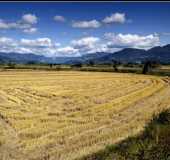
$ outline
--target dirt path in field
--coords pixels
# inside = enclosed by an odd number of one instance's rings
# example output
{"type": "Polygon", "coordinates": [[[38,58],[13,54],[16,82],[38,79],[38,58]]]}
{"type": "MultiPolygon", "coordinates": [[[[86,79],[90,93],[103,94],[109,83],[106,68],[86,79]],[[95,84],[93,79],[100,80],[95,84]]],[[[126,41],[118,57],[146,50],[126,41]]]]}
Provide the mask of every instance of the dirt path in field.
{"type": "Polygon", "coordinates": [[[8,137],[5,139],[5,143],[3,143],[0,147],[0,160],[19,160],[21,159],[21,155],[23,155],[19,152],[19,148],[18,144],[19,140],[17,133],[14,128],[13,128],[8,120],[1,114],[0,115],[0,123],[3,128],[3,130],[5,137],[8,137]]]}

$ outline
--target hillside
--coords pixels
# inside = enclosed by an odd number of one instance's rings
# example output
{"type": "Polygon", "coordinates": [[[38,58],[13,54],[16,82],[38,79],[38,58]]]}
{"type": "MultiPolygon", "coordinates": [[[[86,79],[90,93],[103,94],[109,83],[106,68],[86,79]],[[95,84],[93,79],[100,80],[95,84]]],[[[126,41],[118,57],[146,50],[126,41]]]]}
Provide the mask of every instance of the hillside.
{"type": "MultiPolygon", "coordinates": [[[[103,53],[103,52],[90,55],[90,54],[82,56],[80,60],[80,62],[84,63],[88,63],[90,61],[88,60],[93,60],[94,62],[98,64],[107,63],[112,63],[112,61],[113,59],[122,63],[138,63],[143,62],[147,60],[155,60],[160,62],[161,63],[170,63],[170,45],[165,45],[167,46],[160,47],[160,46],[152,48],[148,50],[139,49],[131,48],[126,48],[120,51],[113,53],[103,53]]],[[[73,63],[76,61],[69,61],[69,63],[73,63]]]]}
{"type": "Polygon", "coordinates": [[[25,54],[17,53],[6,53],[0,52],[0,63],[7,63],[9,62],[22,63],[20,64],[25,63],[33,62],[36,63],[57,63],[62,64],[73,59],[75,59],[75,57],[46,57],[42,55],[37,55],[30,53],[25,54]]]}

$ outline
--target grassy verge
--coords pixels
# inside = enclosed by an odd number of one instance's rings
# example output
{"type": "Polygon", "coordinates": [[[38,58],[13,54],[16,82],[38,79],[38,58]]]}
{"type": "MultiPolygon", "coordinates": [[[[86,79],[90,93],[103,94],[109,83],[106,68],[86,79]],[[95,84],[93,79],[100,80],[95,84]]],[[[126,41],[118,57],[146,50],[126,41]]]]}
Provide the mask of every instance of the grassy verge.
{"type": "Polygon", "coordinates": [[[153,120],[147,125],[143,133],[135,137],[130,137],[127,139],[119,143],[119,144],[108,146],[103,150],[88,156],[82,158],[81,160],[170,160],[170,111],[167,110],[162,112],[157,116],[154,116],[153,120]]]}

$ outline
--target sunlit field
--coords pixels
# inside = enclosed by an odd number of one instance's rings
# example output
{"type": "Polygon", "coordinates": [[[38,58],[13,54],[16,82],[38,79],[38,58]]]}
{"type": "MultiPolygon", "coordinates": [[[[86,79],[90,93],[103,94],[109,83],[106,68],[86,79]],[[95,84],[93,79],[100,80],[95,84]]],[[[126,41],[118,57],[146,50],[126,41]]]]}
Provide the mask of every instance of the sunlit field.
{"type": "Polygon", "coordinates": [[[109,144],[113,144],[129,136],[134,135],[140,132],[153,115],[170,106],[170,91],[169,80],[164,78],[154,76],[120,73],[89,72],[63,71],[5,71],[0,73],[0,156],[2,160],[69,160],[78,159],[85,155],[96,152],[109,144]]]}

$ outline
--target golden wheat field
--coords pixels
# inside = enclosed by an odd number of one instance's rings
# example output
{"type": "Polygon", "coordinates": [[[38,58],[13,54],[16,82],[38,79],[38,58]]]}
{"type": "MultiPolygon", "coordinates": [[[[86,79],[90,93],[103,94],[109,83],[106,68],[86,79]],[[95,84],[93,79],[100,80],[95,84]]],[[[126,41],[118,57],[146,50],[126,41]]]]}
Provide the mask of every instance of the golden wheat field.
{"type": "Polygon", "coordinates": [[[82,156],[92,153],[104,148],[106,145],[115,143],[131,135],[139,133],[143,128],[146,122],[151,118],[153,114],[159,112],[165,108],[170,107],[170,87],[167,79],[159,77],[120,73],[116,73],[63,71],[4,71],[0,73],[0,159],[5,160],[69,160],[78,159],[82,156]]]}

